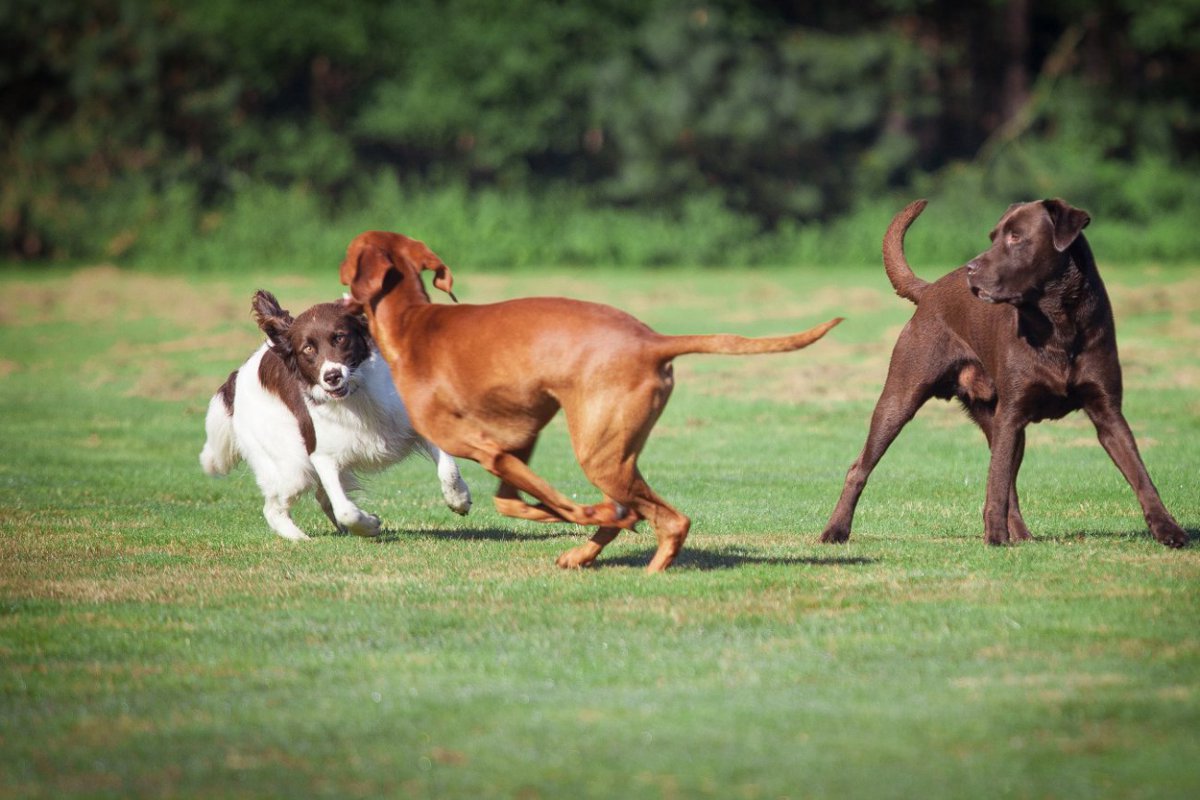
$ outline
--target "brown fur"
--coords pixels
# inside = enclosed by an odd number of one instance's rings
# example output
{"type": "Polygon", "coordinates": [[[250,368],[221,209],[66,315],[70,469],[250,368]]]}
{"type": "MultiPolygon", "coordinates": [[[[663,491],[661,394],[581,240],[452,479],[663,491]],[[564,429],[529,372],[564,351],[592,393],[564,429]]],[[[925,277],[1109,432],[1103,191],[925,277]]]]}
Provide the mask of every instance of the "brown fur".
{"type": "MultiPolygon", "coordinates": [[[[252,309],[259,327],[267,336],[271,345],[259,364],[259,381],[264,388],[278,396],[296,418],[307,451],[311,456],[316,447],[315,427],[304,400],[301,384],[312,387],[321,383],[320,365],[328,359],[355,368],[369,356],[368,332],[357,315],[351,314],[339,303],[318,304],[307,310],[296,319],[280,306],[276,298],[269,292],[258,290],[252,301],[252,309]]],[[[227,407],[232,414],[236,370],[221,391],[227,407]]]]}
{"type": "Polygon", "coordinates": [[[840,498],[821,538],[826,542],[844,542],[849,538],[854,511],[870,473],[898,433],[928,399],[957,397],[983,432],[992,451],[983,516],[985,541],[997,545],[1031,538],[1019,508],[1015,479],[1024,453],[1026,425],[1083,409],[1095,426],[1101,443],[1134,490],[1152,535],[1165,546],[1183,547],[1189,538],[1163,504],[1147,472],[1122,411],[1122,379],[1111,306],[1082,229],[1091,221],[1088,214],[1057,199],[1011,205],[991,233],[992,246],[966,265],[931,283],[915,277],[902,252],[904,233],[926,204],[917,200],[895,216],[884,239],[885,270],[898,294],[917,303],[917,310],[895,344],[884,388],[874,411],[865,447],[850,469],[840,498]]]}
{"type": "Polygon", "coordinates": [[[620,530],[646,518],[654,529],[659,546],[648,568],[651,572],[665,570],[679,552],[691,521],[651,491],[637,468],[637,458],[670,395],[674,382],[671,359],[686,353],[763,353],[796,350],[820,339],[840,318],[791,336],[757,339],[734,336],[661,336],[630,315],[608,306],[563,298],[527,298],[486,305],[433,305],[420,279],[422,269],[435,272],[434,286],[449,293],[454,279],[445,264],[422,243],[399,234],[372,231],[353,239],[341,267],[341,281],[350,287],[351,304],[366,313],[376,343],[389,364],[417,431],[452,455],[473,459],[501,479],[494,503],[502,514],[542,522],[566,521],[600,527],[588,543],[564,553],[557,561],[563,568],[589,565],[620,530]],[[606,496],[603,503],[582,506],[557,491],[527,466],[540,431],[562,407],[577,458],[586,476],[606,496]],[[541,501],[535,506],[522,501],[520,491],[541,501]]]}

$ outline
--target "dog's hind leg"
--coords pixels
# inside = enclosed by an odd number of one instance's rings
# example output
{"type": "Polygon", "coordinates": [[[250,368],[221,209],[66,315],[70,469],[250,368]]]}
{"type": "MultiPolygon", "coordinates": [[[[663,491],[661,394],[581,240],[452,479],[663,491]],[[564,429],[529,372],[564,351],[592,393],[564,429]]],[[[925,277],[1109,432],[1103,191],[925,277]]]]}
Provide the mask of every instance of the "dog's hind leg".
{"type": "Polygon", "coordinates": [[[381,523],[379,518],[363,511],[351,501],[343,487],[344,480],[354,488],[352,474],[341,472],[334,460],[313,453],[311,461],[332,509],[335,523],[351,533],[360,536],[376,536],[380,533],[381,523]]]}
{"type": "MultiPolygon", "coordinates": [[[[631,508],[638,518],[647,520],[654,531],[659,546],[646,570],[651,573],[665,571],[681,550],[690,529],[690,520],[655,493],[646,482],[637,467],[636,460],[644,446],[671,393],[673,382],[668,367],[629,391],[607,397],[590,396],[588,404],[566,408],[568,425],[577,458],[588,479],[614,502],[631,508]]],[[[616,534],[615,528],[609,533],[602,529],[592,540],[563,554],[558,562],[561,567],[575,566],[576,562],[589,563],[616,534]]]]}
{"type": "Polygon", "coordinates": [[[848,540],[857,503],[872,471],[901,430],[932,395],[932,383],[911,381],[893,368],[889,372],[883,391],[873,412],[867,439],[859,456],[850,467],[838,502],[821,536],[821,541],[827,543],[842,543],[848,540]]]}
{"type": "MultiPolygon", "coordinates": [[[[544,523],[567,522],[565,518],[544,504],[540,503],[536,505],[527,503],[520,495],[520,489],[502,478],[493,499],[495,507],[499,513],[506,516],[544,523]]],[[[527,464],[532,454],[534,443],[512,452],[512,456],[527,464]]]]}
{"type": "MultiPolygon", "coordinates": [[[[630,528],[637,522],[638,516],[628,509],[611,502],[605,502],[593,505],[582,505],[572,501],[531,470],[524,462],[508,453],[499,452],[481,463],[510,487],[531,495],[541,501],[545,505],[533,506],[524,503],[526,510],[517,510],[516,516],[529,519],[536,519],[536,514],[553,514],[569,522],[582,525],[614,526],[620,528],[630,528]],[[530,515],[529,509],[534,509],[534,515],[530,515]]],[[[508,503],[497,502],[497,508],[503,513],[517,509],[510,499],[508,503]]],[[[553,521],[550,519],[542,519],[538,521],[553,521]]]]}
{"type": "Polygon", "coordinates": [[[561,520],[582,525],[614,526],[620,528],[631,528],[639,518],[631,511],[611,502],[583,506],[568,498],[531,470],[525,462],[533,446],[516,452],[506,452],[493,443],[487,442],[467,455],[503,481],[495,499],[496,509],[504,515],[544,522],[561,520]],[[524,492],[540,500],[543,505],[534,506],[526,503],[519,498],[518,492],[524,492]]]}
{"type": "MultiPolygon", "coordinates": [[[[681,550],[690,530],[690,519],[657,495],[648,485],[633,461],[629,459],[620,463],[620,470],[613,472],[610,466],[604,465],[602,474],[598,474],[594,464],[583,464],[585,472],[593,483],[602,489],[615,502],[632,508],[640,519],[644,519],[651,525],[657,540],[657,549],[647,568],[648,573],[662,572],[671,565],[681,550]]],[[[560,567],[581,566],[591,562],[617,534],[617,529],[602,529],[592,540],[563,554],[557,561],[560,567]]]]}
{"type": "Polygon", "coordinates": [[[586,567],[591,565],[606,545],[610,543],[620,532],[620,528],[610,527],[602,527],[586,542],[561,554],[556,562],[559,567],[566,569],[573,569],[586,567]]]}
{"type": "Polygon", "coordinates": [[[437,469],[443,497],[448,507],[457,514],[466,515],[472,506],[472,499],[469,487],[462,478],[458,464],[452,457],[427,441],[422,440],[422,444],[437,464],[437,469]]]}
{"type": "Polygon", "coordinates": [[[294,541],[305,540],[309,538],[294,522],[290,515],[290,508],[296,496],[285,497],[274,495],[268,495],[265,500],[263,511],[264,516],[270,527],[281,537],[294,541]]]}
{"type": "MultiPolygon", "coordinates": [[[[613,501],[632,507],[640,517],[648,521],[655,532],[658,547],[646,571],[650,573],[662,572],[671,565],[681,550],[690,529],[690,519],[666,502],[653,491],[634,467],[632,481],[617,481],[613,486],[614,492],[613,501]],[[619,483],[625,484],[618,490],[619,483]]],[[[589,566],[607,545],[618,535],[620,528],[602,527],[590,540],[563,553],[557,560],[557,565],[563,568],[576,568],[589,566]]]]}
{"type": "Polygon", "coordinates": [[[646,483],[635,467],[633,484],[627,502],[635,509],[640,516],[648,521],[653,529],[657,540],[657,549],[645,571],[651,573],[662,572],[671,565],[681,550],[690,530],[690,519],[658,496],[646,483]]]}

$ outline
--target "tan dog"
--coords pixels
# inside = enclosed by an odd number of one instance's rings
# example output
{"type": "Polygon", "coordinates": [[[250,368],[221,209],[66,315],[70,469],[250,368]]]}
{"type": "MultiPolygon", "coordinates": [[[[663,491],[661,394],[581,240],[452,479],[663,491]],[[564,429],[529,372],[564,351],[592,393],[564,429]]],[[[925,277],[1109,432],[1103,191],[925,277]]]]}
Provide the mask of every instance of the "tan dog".
{"type": "Polygon", "coordinates": [[[609,306],[562,298],[529,298],[484,305],[433,305],[421,281],[421,270],[434,271],[434,286],[451,295],[453,278],[447,266],[423,243],[395,233],[370,231],[352,240],[340,270],[341,281],[350,287],[349,305],[365,313],[377,344],[392,371],[417,431],[448,453],[476,461],[501,480],[494,502],[502,514],[531,520],[600,526],[590,541],[559,556],[558,565],[565,568],[588,566],[619,531],[645,518],[652,525],[659,545],[647,571],[660,572],[672,563],[687,536],[691,521],[655,494],[640,474],[636,461],[674,386],[672,358],[689,353],[746,354],[794,351],[819,340],[840,318],[790,336],[756,339],[730,335],[663,336],[629,315],[609,306]],[[605,502],[581,506],[559,492],[527,467],[538,434],[562,407],[577,458],[587,478],[604,494],[605,502]],[[541,504],[527,505],[518,492],[534,496],[541,504]]]}

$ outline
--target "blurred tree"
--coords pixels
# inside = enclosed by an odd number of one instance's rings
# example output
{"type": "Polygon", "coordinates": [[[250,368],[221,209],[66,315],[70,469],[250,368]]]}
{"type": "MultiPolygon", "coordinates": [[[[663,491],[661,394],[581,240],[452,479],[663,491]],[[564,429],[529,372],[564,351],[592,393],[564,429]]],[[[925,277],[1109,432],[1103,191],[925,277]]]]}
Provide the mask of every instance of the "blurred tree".
{"type": "Polygon", "coordinates": [[[938,101],[920,91],[933,66],[920,50],[894,31],[866,28],[854,34],[834,35],[807,28],[790,28],[781,36],[768,18],[732,15],[713,5],[668,8],[644,20],[632,45],[599,69],[592,98],[592,111],[615,152],[615,176],[605,186],[610,196],[625,202],[675,203],[695,192],[716,191],[731,207],[773,222],[785,217],[804,219],[827,216],[845,209],[858,191],[875,191],[910,168],[917,145],[909,127],[938,111],[938,101]]]}
{"type": "Polygon", "coordinates": [[[123,176],[133,173],[154,176],[156,181],[183,180],[196,184],[210,183],[215,165],[202,156],[227,133],[221,123],[237,102],[236,81],[219,69],[212,43],[183,30],[170,4],[97,0],[84,4],[66,0],[13,0],[0,5],[0,169],[0,244],[8,251],[29,257],[75,248],[87,237],[91,211],[123,176]]]}
{"type": "MultiPolygon", "coordinates": [[[[1151,155],[1161,165],[1194,165],[1200,145],[1200,0],[992,0],[974,5],[952,0],[601,0],[581,4],[563,0],[361,0],[255,0],[7,0],[0,13],[0,250],[26,258],[58,253],[123,252],[136,237],[136,219],[153,219],[161,203],[210,221],[244,186],[259,183],[308,191],[328,214],[367,197],[380,174],[397,174],[406,184],[491,186],[536,194],[569,183],[597,202],[685,210],[691,201],[752,216],[762,224],[830,218],[879,193],[964,159],[1013,173],[1009,187],[1034,185],[1026,174],[1049,160],[1104,159],[1130,166],[1151,155]],[[1038,143],[1038,159],[1021,158],[1021,142],[1038,143]]],[[[1096,191],[1120,193],[1121,181],[1113,178],[1096,191]]]]}
{"type": "Polygon", "coordinates": [[[398,5],[389,11],[385,26],[395,33],[402,58],[390,73],[379,76],[351,127],[359,143],[374,156],[393,159],[403,167],[427,173],[434,165],[443,173],[464,172],[473,179],[514,184],[536,177],[585,179],[593,175],[589,155],[593,148],[587,106],[595,63],[626,41],[646,5],[645,0],[598,0],[589,3],[549,2],[542,0],[426,0],[398,5]]]}

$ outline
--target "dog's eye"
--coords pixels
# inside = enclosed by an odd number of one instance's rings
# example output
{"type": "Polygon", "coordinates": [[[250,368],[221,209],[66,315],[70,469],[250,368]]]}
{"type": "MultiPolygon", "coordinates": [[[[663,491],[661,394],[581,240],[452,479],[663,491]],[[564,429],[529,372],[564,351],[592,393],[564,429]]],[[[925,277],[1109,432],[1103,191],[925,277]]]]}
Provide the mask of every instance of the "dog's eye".
{"type": "Polygon", "coordinates": [[[1021,234],[1014,232],[1009,232],[1006,237],[1007,244],[1017,244],[1021,242],[1022,238],[1021,234]]]}
{"type": "Polygon", "coordinates": [[[315,354],[316,350],[315,346],[310,343],[304,345],[301,352],[307,356],[311,356],[315,354]]]}
{"type": "Polygon", "coordinates": [[[335,345],[339,345],[343,344],[346,340],[346,335],[342,333],[335,333],[332,337],[332,343],[335,345]]]}

